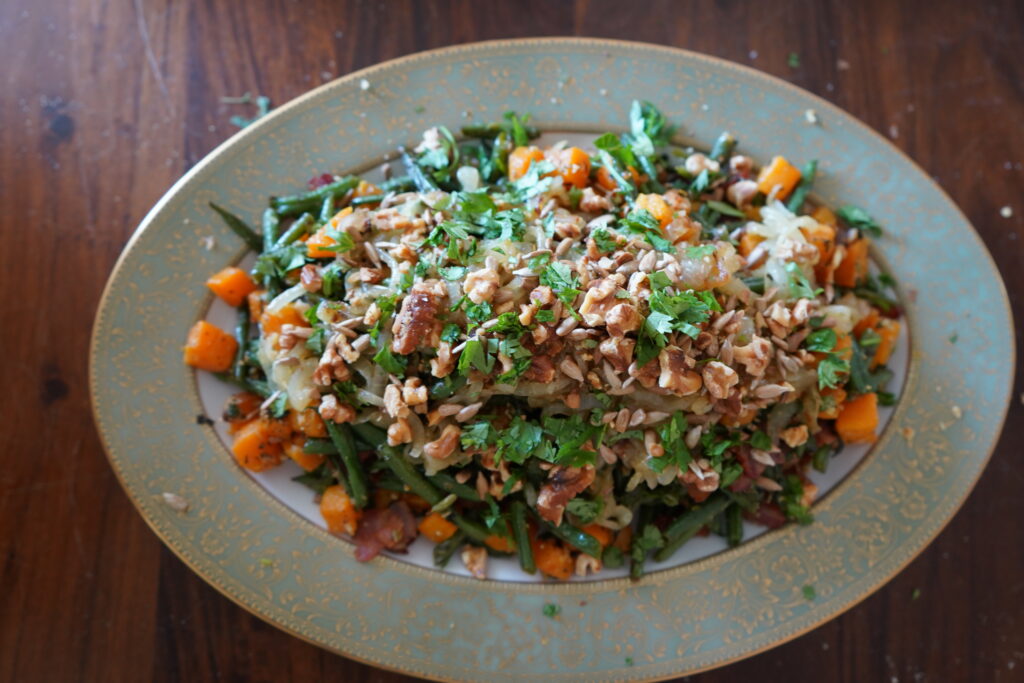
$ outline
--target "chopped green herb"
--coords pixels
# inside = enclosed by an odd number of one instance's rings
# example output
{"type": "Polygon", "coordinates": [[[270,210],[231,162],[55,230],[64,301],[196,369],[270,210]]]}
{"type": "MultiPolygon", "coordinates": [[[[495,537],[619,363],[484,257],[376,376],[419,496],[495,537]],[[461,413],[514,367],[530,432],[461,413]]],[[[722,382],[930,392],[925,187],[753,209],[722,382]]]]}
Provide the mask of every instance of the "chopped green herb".
{"type": "Polygon", "coordinates": [[[554,603],[547,603],[543,606],[542,611],[543,615],[549,618],[555,618],[560,614],[561,610],[560,606],[554,603]]]}
{"type": "Polygon", "coordinates": [[[880,237],[882,233],[881,226],[865,211],[857,206],[849,205],[845,205],[836,210],[836,215],[851,226],[857,228],[866,234],[875,237],[880,237]]]}
{"type": "Polygon", "coordinates": [[[801,64],[800,55],[796,52],[789,52],[787,59],[787,63],[789,67],[794,69],[799,68],[801,64]]]}
{"type": "Polygon", "coordinates": [[[802,587],[802,592],[803,596],[806,600],[811,601],[815,600],[816,596],[816,591],[813,585],[808,584],[802,587]]]}

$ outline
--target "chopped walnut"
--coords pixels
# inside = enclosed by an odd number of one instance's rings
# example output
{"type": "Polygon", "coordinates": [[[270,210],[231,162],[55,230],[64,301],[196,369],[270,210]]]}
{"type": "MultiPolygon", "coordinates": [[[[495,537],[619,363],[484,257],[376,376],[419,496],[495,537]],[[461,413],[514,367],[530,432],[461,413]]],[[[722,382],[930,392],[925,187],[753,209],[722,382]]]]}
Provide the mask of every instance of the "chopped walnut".
{"type": "Polygon", "coordinates": [[[412,432],[407,419],[403,418],[399,418],[387,428],[387,441],[389,446],[396,446],[411,442],[413,437],[412,432]]]}
{"type": "Polygon", "coordinates": [[[701,153],[695,153],[688,156],[684,163],[684,167],[687,172],[694,176],[699,175],[702,171],[706,170],[710,173],[717,173],[720,169],[720,163],[714,160],[701,153]]]}
{"type": "Polygon", "coordinates": [[[333,394],[327,394],[322,397],[321,402],[318,408],[318,412],[323,419],[339,423],[343,423],[352,422],[356,417],[356,411],[351,405],[344,403],[340,403],[333,394]]]}
{"type": "Polygon", "coordinates": [[[468,545],[461,551],[461,559],[463,563],[472,576],[481,580],[486,579],[487,555],[486,548],[468,545]]]}
{"type": "Polygon", "coordinates": [[[743,155],[734,155],[729,160],[729,167],[731,172],[744,178],[749,176],[753,169],[753,161],[751,157],[743,155]]]}
{"type": "Polygon", "coordinates": [[[436,358],[430,360],[431,374],[436,377],[443,378],[450,374],[455,369],[455,361],[452,355],[450,342],[443,341],[439,343],[436,358]]]}
{"type": "Polygon", "coordinates": [[[443,430],[440,437],[434,441],[425,444],[424,449],[424,454],[432,458],[439,459],[445,458],[452,454],[458,446],[461,434],[461,428],[455,425],[449,424],[443,430]]]}
{"type": "Polygon", "coordinates": [[[626,303],[620,303],[611,308],[605,316],[605,321],[608,333],[613,337],[624,337],[626,333],[639,329],[643,322],[643,318],[634,306],[626,303]]]}
{"type": "Polygon", "coordinates": [[[427,388],[417,376],[406,380],[402,389],[402,400],[409,406],[416,406],[426,403],[428,399],[428,392],[427,388]]]}
{"type": "Polygon", "coordinates": [[[621,373],[627,371],[632,361],[636,341],[632,339],[624,337],[612,337],[606,339],[599,343],[598,349],[606,360],[612,365],[616,372],[621,373]]]}
{"type": "Polygon", "coordinates": [[[596,473],[592,464],[581,468],[573,467],[556,467],[551,470],[548,482],[543,485],[537,499],[537,510],[541,517],[557,525],[561,524],[566,504],[593,483],[596,473]]]}
{"type": "Polygon", "coordinates": [[[793,320],[791,312],[782,301],[776,301],[764,312],[764,316],[769,328],[776,337],[785,338],[793,324],[793,320]]]}
{"type": "Polygon", "coordinates": [[[820,257],[820,252],[816,245],[805,242],[798,242],[794,240],[782,239],[775,248],[774,252],[774,256],[781,261],[793,262],[804,265],[815,265],[820,257]]]}
{"type": "Polygon", "coordinates": [[[743,208],[749,205],[758,192],[758,187],[757,183],[751,180],[741,180],[730,185],[726,191],[726,195],[730,202],[739,208],[743,208]]]}
{"type": "Polygon", "coordinates": [[[668,346],[659,353],[658,362],[660,369],[658,380],[658,386],[680,396],[690,395],[699,391],[703,383],[701,375],[690,369],[685,352],[677,346],[668,346]]]}
{"type": "Polygon", "coordinates": [[[500,277],[496,270],[489,268],[482,268],[482,269],[470,272],[466,277],[463,288],[470,300],[474,303],[479,304],[492,299],[500,286],[500,277]]]}
{"type": "Polygon", "coordinates": [[[597,194],[590,186],[583,189],[579,204],[580,210],[589,213],[598,213],[611,210],[612,206],[608,198],[597,194]]]}
{"type": "Polygon", "coordinates": [[[313,374],[313,382],[320,386],[329,386],[336,381],[347,381],[350,377],[350,372],[343,358],[339,353],[339,344],[337,340],[344,339],[341,335],[337,335],[328,344],[313,374]]]}
{"type": "Polygon", "coordinates": [[[788,428],[780,432],[780,438],[788,445],[792,448],[795,448],[806,443],[809,437],[809,430],[806,424],[788,428]]]}
{"type": "Polygon", "coordinates": [[[369,284],[378,284],[386,278],[388,272],[383,268],[378,268],[360,267],[358,273],[360,281],[369,284]]]}
{"type": "Polygon", "coordinates": [[[408,294],[403,300],[401,308],[392,326],[394,337],[391,344],[391,351],[403,355],[411,354],[420,345],[437,346],[440,330],[440,321],[437,316],[447,291],[443,283],[426,281],[413,285],[408,294]]]}
{"type": "Polygon", "coordinates": [[[615,300],[612,296],[618,288],[618,283],[610,278],[603,278],[592,281],[584,296],[584,300],[580,306],[579,311],[585,323],[592,327],[605,323],[605,316],[609,310],[615,306],[615,300]]]}
{"type": "Polygon", "coordinates": [[[564,209],[560,208],[555,210],[554,214],[553,227],[554,234],[558,237],[563,239],[570,238],[576,241],[582,235],[582,231],[585,225],[585,221],[581,216],[572,213],[564,209]]]}
{"type": "Polygon", "coordinates": [[[393,418],[406,417],[409,413],[408,407],[402,396],[402,390],[398,385],[390,384],[385,388],[383,398],[384,408],[388,415],[393,418]]]}
{"type": "Polygon", "coordinates": [[[758,377],[762,376],[770,363],[772,354],[772,345],[768,340],[755,335],[747,345],[733,347],[733,357],[735,361],[743,365],[751,376],[758,377]]]}
{"type": "Polygon", "coordinates": [[[311,264],[307,264],[300,270],[300,281],[304,289],[308,292],[316,292],[321,289],[323,280],[320,273],[320,269],[316,266],[311,264]]]}
{"type": "Polygon", "coordinates": [[[702,372],[704,383],[712,397],[719,399],[724,399],[728,397],[731,390],[739,381],[739,377],[735,370],[720,362],[716,361],[711,361],[704,366],[702,372]]]}

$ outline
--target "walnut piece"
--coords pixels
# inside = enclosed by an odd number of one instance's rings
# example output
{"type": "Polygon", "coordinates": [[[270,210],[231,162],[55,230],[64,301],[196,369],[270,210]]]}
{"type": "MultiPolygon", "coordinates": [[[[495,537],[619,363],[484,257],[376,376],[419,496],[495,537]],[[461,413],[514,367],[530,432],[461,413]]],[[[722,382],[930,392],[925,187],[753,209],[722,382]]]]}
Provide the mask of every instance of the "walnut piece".
{"type": "Polygon", "coordinates": [[[620,303],[611,308],[605,316],[605,321],[608,333],[613,337],[624,337],[626,333],[639,329],[643,322],[643,318],[635,307],[630,304],[624,303],[620,303]]]}
{"type": "Polygon", "coordinates": [[[474,303],[479,304],[492,299],[500,286],[500,277],[496,270],[489,268],[484,268],[479,270],[473,271],[466,276],[463,288],[469,299],[474,303]]]}
{"type": "Polygon", "coordinates": [[[733,347],[733,357],[735,361],[743,365],[746,369],[747,373],[755,377],[762,376],[770,363],[772,355],[772,344],[766,339],[755,335],[747,345],[733,347]]]}
{"type": "Polygon", "coordinates": [[[739,377],[735,370],[718,361],[711,361],[704,366],[702,373],[704,383],[712,397],[719,399],[724,399],[728,398],[730,391],[739,381],[739,377]]]}
{"type": "Polygon", "coordinates": [[[486,548],[468,545],[461,551],[461,559],[463,563],[472,576],[482,580],[486,578],[487,554],[486,548]]]}
{"type": "Polygon", "coordinates": [[[658,378],[658,386],[668,390],[677,395],[682,396],[690,395],[699,391],[704,382],[699,374],[688,367],[686,355],[678,346],[668,346],[659,353],[658,360],[660,371],[658,378]]]}
{"type": "Polygon", "coordinates": [[[593,483],[596,475],[593,465],[588,465],[582,468],[572,467],[557,467],[551,470],[548,482],[543,485],[537,499],[537,510],[540,516],[556,525],[561,524],[566,504],[593,483]]]}
{"type": "Polygon", "coordinates": [[[327,394],[322,397],[321,402],[318,408],[318,412],[323,419],[332,421],[336,423],[343,423],[352,422],[356,417],[356,410],[349,404],[338,402],[337,398],[332,394],[327,394]]]}
{"type": "Polygon", "coordinates": [[[440,322],[438,315],[446,290],[442,283],[435,281],[427,281],[414,284],[404,300],[392,327],[394,338],[391,345],[391,351],[403,355],[411,354],[421,344],[436,346],[440,330],[440,322]]]}
{"type": "Polygon", "coordinates": [[[455,425],[449,424],[443,430],[439,438],[424,445],[424,454],[435,459],[442,459],[452,454],[458,446],[461,434],[461,428],[455,425]]]}

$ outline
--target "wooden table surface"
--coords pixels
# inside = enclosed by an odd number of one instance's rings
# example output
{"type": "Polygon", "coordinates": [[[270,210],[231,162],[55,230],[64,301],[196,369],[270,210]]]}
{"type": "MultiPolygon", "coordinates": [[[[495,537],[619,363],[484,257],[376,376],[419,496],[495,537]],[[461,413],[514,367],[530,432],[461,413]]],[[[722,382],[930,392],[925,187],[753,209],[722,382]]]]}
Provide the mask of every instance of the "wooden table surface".
{"type": "MultiPolygon", "coordinates": [[[[139,220],[175,180],[234,131],[228,119],[249,109],[220,102],[225,95],[265,94],[278,104],[351,70],[423,49],[483,39],[568,34],[631,39],[684,47],[754,66],[829,99],[890,137],[948,191],[980,232],[1003,272],[1018,320],[1024,320],[1024,181],[1024,4],[1018,1],[702,2],[373,2],[138,0],[5,0],[0,6],[0,198],[7,210],[0,214],[0,353],[3,381],[0,444],[0,681],[303,680],[399,681],[407,678],[343,659],[280,632],[218,595],[160,544],[123,494],[104,456],[90,413],[85,362],[92,320],[107,274],[139,220]],[[787,63],[790,52],[799,54],[799,67],[787,63]]],[[[990,465],[965,506],[939,538],[887,586],[849,612],[801,638],[735,665],[690,678],[694,681],[1024,681],[1024,468],[1024,412],[1019,381],[1005,431],[990,465]]]]}

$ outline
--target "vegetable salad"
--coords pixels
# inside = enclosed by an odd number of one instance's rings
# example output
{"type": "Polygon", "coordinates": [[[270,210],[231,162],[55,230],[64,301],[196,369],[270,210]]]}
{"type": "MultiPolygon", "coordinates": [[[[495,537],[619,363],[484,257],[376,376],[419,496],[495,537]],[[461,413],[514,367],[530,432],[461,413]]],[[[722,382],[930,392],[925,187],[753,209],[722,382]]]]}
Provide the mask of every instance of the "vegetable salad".
{"type": "Polygon", "coordinates": [[[435,544],[435,563],[442,567],[456,554],[474,576],[485,578],[490,555],[516,556],[524,571],[562,580],[628,564],[635,579],[651,556],[664,561],[696,534],[720,534],[732,545],[742,541],[744,519],[770,526],[811,523],[815,487],[805,475],[811,467],[822,471],[844,443],[872,442],[879,425],[878,406],[892,403],[887,365],[900,331],[900,312],[889,277],[869,269],[869,243],[882,232],[867,212],[849,205],[833,210],[809,199],[817,162],[797,167],[780,155],[761,165],[739,151],[736,138],[725,132],[705,151],[673,144],[670,122],[649,102],[633,102],[627,133],[601,135],[586,149],[562,143],[543,148],[532,143],[540,132],[513,112],[497,123],[465,127],[458,138],[442,125],[425,131],[418,147],[401,151],[404,172],[376,185],[353,176],[319,175],[304,193],[270,198],[259,232],[222,207],[212,207],[258,256],[250,273],[232,266],[212,276],[207,286],[239,313],[233,333],[200,320],[188,334],[184,361],[239,387],[224,410],[239,465],[257,472],[294,460],[330,531],[355,539],[357,559],[369,560],[383,550],[402,552],[420,534],[435,544]]]}

